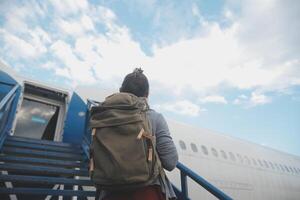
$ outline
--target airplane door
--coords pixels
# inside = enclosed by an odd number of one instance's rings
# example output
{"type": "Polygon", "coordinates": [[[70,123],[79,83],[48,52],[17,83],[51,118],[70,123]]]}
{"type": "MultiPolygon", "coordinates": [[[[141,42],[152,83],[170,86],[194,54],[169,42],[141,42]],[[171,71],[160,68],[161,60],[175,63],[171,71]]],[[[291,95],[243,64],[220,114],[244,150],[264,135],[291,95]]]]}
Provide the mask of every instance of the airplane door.
{"type": "Polygon", "coordinates": [[[24,137],[30,138],[50,140],[54,140],[55,131],[56,131],[58,117],[59,111],[59,107],[54,105],[49,104],[30,99],[24,98],[20,109],[17,115],[17,122],[14,135],[24,137]]]}
{"type": "Polygon", "coordinates": [[[36,83],[24,81],[23,91],[21,96],[22,100],[20,105],[17,110],[16,121],[15,119],[13,128],[12,135],[36,139],[52,140],[57,141],[62,141],[63,137],[63,131],[64,123],[68,101],[68,93],[63,91],[56,88],[51,88],[47,86],[36,83]]]}

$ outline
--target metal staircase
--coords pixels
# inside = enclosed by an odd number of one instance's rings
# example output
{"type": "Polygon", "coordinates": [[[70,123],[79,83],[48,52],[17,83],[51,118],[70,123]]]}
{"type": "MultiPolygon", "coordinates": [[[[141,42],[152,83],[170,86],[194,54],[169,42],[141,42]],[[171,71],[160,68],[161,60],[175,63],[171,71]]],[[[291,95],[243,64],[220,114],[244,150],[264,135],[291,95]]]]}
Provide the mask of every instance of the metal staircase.
{"type": "Polygon", "coordinates": [[[0,191],[0,199],[11,199],[10,195],[15,195],[17,200],[24,199],[56,199],[60,196],[69,197],[79,197],[76,199],[85,199],[96,195],[93,187],[93,183],[89,180],[87,166],[87,162],[80,146],[66,143],[18,137],[8,136],[5,141],[0,156],[0,169],[2,173],[0,176],[0,182],[1,186],[0,191]],[[89,191],[84,190],[84,188],[89,189],[89,191]]]}

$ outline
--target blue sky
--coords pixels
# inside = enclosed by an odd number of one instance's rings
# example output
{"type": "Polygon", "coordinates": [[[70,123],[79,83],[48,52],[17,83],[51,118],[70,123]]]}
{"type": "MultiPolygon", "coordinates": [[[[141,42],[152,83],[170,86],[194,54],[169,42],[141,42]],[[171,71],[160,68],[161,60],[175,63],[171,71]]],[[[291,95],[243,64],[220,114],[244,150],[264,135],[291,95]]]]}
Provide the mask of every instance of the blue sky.
{"type": "Polygon", "coordinates": [[[108,1],[87,0],[73,1],[69,0],[31,1],[13,1],[5,0],[0,2],[0,59],[26,77],[68,88],[75,88],[82,85],[93,87],[97,85],[107,89],[117,90],[124,76],[136,67],[142,67],[150,80],[151,88],[150,102],[154,108],[171,118],[197,126],[214,130],[221,133],[248,140],[300,156],[300,125],[299,121],[300,109],[300,26],[298,21],[300,5],[298,1],[267,1],[256,0],[234,1],[230,0],[204,1],[160,1],[156,0],[108,1]]]}

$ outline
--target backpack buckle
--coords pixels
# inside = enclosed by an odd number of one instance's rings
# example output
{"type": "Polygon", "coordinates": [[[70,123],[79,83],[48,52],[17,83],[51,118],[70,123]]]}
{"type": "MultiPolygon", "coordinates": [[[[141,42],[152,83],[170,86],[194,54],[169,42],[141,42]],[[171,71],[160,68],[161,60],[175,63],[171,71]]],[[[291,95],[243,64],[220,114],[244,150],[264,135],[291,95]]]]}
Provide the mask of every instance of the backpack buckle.
{"type": "Polygon", "coordinates": [[[154,140],[154,136],[151,135],[151,134],[144,132],[146,131],[142,128],[139,133],[137,137],[138,141],[139,140],[143,137],[144,137],[151,140],[152,142],[154,140]]]}

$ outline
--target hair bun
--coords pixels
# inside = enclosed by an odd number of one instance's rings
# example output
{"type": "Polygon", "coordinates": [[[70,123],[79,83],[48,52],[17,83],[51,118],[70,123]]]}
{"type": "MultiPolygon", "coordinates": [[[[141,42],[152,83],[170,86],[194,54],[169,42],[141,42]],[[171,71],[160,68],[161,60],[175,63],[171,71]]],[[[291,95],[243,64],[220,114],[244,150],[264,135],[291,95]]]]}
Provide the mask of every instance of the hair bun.
{"type": "Polygon", "coordinates": [[[144,71],[140,68],[135,68],[133,72],[133,73],[138,74],[136,73],[142,74],[143,72],[144,71]]]}

